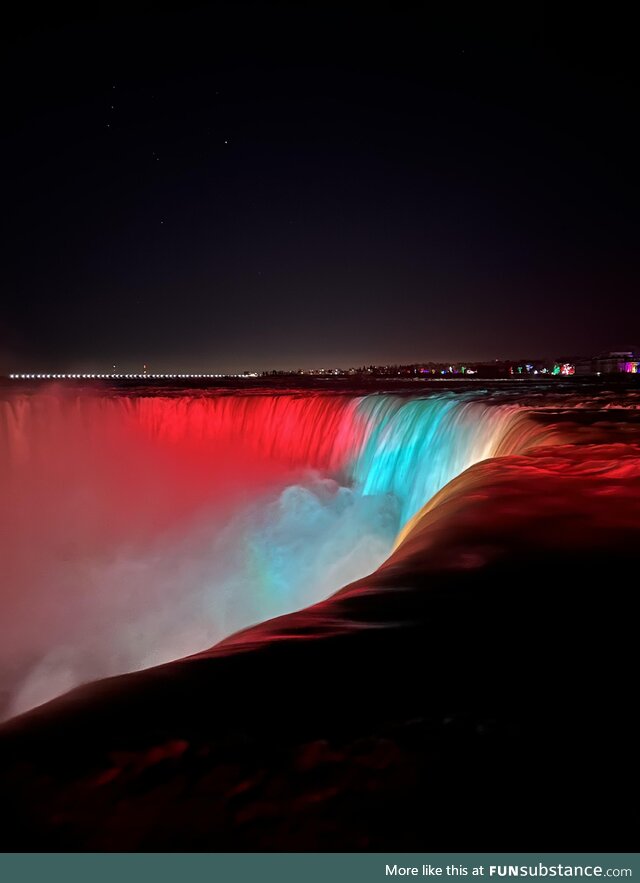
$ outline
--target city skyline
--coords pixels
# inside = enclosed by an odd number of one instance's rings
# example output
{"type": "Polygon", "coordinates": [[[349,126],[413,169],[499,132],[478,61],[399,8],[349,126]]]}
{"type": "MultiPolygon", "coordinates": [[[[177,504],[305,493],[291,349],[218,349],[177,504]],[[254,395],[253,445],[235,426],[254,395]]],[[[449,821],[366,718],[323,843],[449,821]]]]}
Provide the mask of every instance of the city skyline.
{"type": "Polygon", "coordinates": [[[478,379],[491,378],[491,368],[507,376],[570,376],[576,374],[604,374],[619,373],[636,374],[640,365],[640,347],[633,347],[625,350],[605,351],[590,355],[559,356],[553,359],[528,357],[515,359],[463,360],[419,360],[415,362],[342,366],[305,367],[253,370],[213,372],[205,368],[187,372],[183,367],[163,370],[146,364],[141,369],[112,365],[111,370],[85,369],[66,372],[33,370],[8,373],[5,377],[11,380],[63,380],[176,379],[180,380],[201,379],[241,379],[306,376],[343,377],[372,375],[377,377],[412,376],[417,379],[437,379],[440,375],[455,376],[461,378],[479,375],[478,379]]]}
{"type": "Polygon", "coordinates": [[[34,374],[55,376],[66,375],[109,375],[154,373],[217,376],[241,376],[245,374],[266,374],[274,372],[355,371],[369,367],[398,367],[433,364],[458,364],[523,363],[527,361],[544,362],[556,362],[568,359],[593,358],[605,353],[624,353],[633,355],[640,352],[640,346],[627,346],[616,349],[601,349],[592,353],[570,351],[566,347],[551,355],[532,352],[479,358],[446,356],[440,358],[433,356],[410,359],[402,358],[386,360],[357,360],[348,357],[343,360],[321,363],[287,363],[260,365],[227,366],[220,368],[215,359],[202,358],[192,364],[187,360],[161,360],[145,363],[134,357],[125,358],[120,362],[108,364],[104,360],[88,359],[81,364],[64,367],[64,360],[60,360],[56,368],[42,361],[37,365],[24,359],[22,364],[12,364],[5,370],[0,371],[0,376],[34,374]]]}

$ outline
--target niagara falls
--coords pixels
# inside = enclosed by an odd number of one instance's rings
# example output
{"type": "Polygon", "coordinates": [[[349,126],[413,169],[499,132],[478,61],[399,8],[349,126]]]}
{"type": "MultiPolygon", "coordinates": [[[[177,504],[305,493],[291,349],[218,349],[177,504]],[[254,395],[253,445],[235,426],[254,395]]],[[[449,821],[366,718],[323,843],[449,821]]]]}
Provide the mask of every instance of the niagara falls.
{"type": "Polygon", "coordinates": [[[301,391],[277,394],[177,395],[78,394],[54,387],[10,397],[2,403],[2,461],[11,517],[4,527],[3,559],[8,563],[12,593],[3,617],[3,682],[8,715],[19,713],[85,681],[159,663],[200,650],[243,627],[311,604],[376,569],[388,556],[400,530],[442,487],[472,464],[506,451],[524,450],[541,431],[527,424],[522,406],[464,394],[342,396],[301,391]]]}
{"type": "Polygon", "coordinates": [[[164,0],[5,4],[2,33],[2,227],[0,275],[0,883],[184,883],[378,883],[390,868],[420,876],[482,878],[496,868],[571,868],[577,876],[638,877],[637,588],[640,558],[640,303],[637,26],[624,7],[561,4],[282,2],[278,0],[164,0]]]}
{"type": "MultiPolygon", "coordinates": [[[[633,567],[640,475],[638,395],[630,385],[551,380],[474,384],[454,380],[385,385],[308,382],[285,386],[247,381],[189,387],[187,382],[13,382],[4,388],[1,423],[3,615],[0,625],[4,756],[17,756],[46,808],[40,822],[29,813],[29,835],[98,848],[130,841],[108,822],[111,800],[117,800],[119,824],[128,825],[137,781],[149,764],[170,778],[212,752],[227,788],[248,789],[248,818],[267,812],[269,843],[315,843],[314,789],[302,771],[281,781],[300,791],[300,833],[289,832],[279,816],[281,800],[259,796],[282,764],[356,778],[327,803],[340,817],[354,800],[365,821],[327,827],[331,843],[370,843],[364,787],[399,788],[413,808],[426,759],[440,757],[427,816],[447,843],[448,789],[455,787],[504,787],[517,756],[536,747],[525,767],[518,765],[521,788],[547,779],[559,762],[573,782],[572,764],[593,749],[590,737],[577,750],[577,710],[602,682],[600,717],[589,726],[602,747],[612,737],[605,724],[628,688],[630,645],[622,637],[633,620],[611,617],[629,601],[623,581],[611,574],[611,561],[633,567]],[[367,777],[388,767],[395,770],[387,786],[367,777]],[[59,780],[49,797],[42,775],[59,780]],[[55,821],[56,805],[65,806],[63,827],[55,821]],[[98,812],[103,820],[97,830],[85,823],[98,812]],[[78,768],[67,785],[67,762],[78,768]],[[608,587],[606,608],[596,599],[608,587]]],[[[195,821],[197,801],[185,791],[182,821],[158,798],[172,818],[171,842],[196,845],[211,838],[195,821]]],[[[240,848],[264,843],[254,826],[227,819],[214,829],[240,848]]],[[[414,842],[416,818],[397,808],[395,820],[386,816],[384,842],[414,842]]],[[[156,844],[155,812],[142,808],[143,843],[156,844]]],[[[623,731],[615,730],[620,762],[625,756],[623,731]]]]}

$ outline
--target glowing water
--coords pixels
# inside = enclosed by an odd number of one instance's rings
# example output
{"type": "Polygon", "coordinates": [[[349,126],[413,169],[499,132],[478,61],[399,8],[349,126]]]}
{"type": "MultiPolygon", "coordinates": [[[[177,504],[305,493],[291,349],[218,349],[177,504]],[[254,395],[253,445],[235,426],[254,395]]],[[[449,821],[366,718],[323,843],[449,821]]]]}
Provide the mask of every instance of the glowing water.
{"type": "Polygon", "coordinates": [[[450,395],[415,398],[387,395],[361,397],[310,394],[186,396],[70,396],[52,392],[12,398],[0,406],[0,470],[4,505],[0,517],[4,578],[0,632],[0,686],[7,694],[7,713],[22,711],[82,681],[156,663],[202,649],[243,626],[315,602],[379,566],[388,555],[400,527],[442,486],[477,460],[515,451],[530,443],[537,432],[519,406],[491,404],[450,395]]]}
{"type": "Polygon", "coordinates": [[[524,411],[520,406],[485,404],[452,394],[410,399],[393,396],[372,396],[361,399],[357,406],[358,417],[365,422],[364,442],[349,470],[356,487],[362,495],[392,494],[398,501],[400,508],[400,526],[419,510],[434,494],[454,477],[474,463],[497,455],[503,442],[507,427],[519,424],[516,444],[521,447],[531,430],[521,419],[524,411]]]}

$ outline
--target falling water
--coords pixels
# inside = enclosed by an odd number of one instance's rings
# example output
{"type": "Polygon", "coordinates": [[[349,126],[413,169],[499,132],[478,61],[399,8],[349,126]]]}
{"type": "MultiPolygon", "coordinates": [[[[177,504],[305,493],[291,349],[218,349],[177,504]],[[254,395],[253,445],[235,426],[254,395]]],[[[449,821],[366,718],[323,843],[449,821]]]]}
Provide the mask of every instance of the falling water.
{"type": "Polygon", "coordinates": [[[248,624],[313,603],[379,566],[389,554],[398,531],[441,487],[476,461],[525,448],[539,436],[523,407],[449,394],[417,398],[394,395],[349,396],[300,393],[155,396],[69,394],[54,388],[38,394],[13,396],[0,404],[0,471],[4,504],[0,517],[3,570],[3,616],[0,625],[0,688],[5,692],[5,714],[17,713],[89,679],[154,664],[201,649],[248,624]]]}

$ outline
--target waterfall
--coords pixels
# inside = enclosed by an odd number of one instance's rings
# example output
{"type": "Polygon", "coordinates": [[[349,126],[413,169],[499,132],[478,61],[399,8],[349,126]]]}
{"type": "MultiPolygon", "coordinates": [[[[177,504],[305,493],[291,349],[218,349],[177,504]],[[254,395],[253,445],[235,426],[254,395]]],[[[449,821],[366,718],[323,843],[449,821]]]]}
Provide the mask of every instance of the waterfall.
{"type": "Polygon", "coordinates": [[[83,681],[161,662],[203,649],[245,625],[311,604],[378,567],[387,557],[402,526],[446,483],[480,459],[522,451],[545,435],[522,406],[451,393],[420,397],[387,394],[359,396],[301,392],[179,395],[77,394],[53,388],[31,395],[13,395],[0,403],[0,483],[3,488],[0,546],[3,560],[3,616],[0,626],[0,690],[7,695],[6,715],[27,709],[83,681]]]}
{"type": "Polygon", "coordinates": [[[498,405],[466,400],[455,394],[410,399],[393,396],[369,396],[360,400],[357,409],[366,426],[361,447],[352,463],[351,474],[360,492],[367,495],[392,494],[399,500],[401,525],[417,512],[432,496],[454,477],[476,462],[497,455],[506,431],[522,415],[523,409],[515,405],[498,405]]]}
{"type": "Polygon", "coordinates": [[[57,457],[61,448],[71,446],[77,454],[78,446],[103,448],[118,432],[131,440],[137,432],[162,445],[216,452],[230,447],[259,459],[344,475],[364,495],[392,493],[401,501],[402,518],[406,521],[438,490],[468,466],[499,453],[511,453],[524,446],[527,427],[520,417],[527,411],[520,405],[487,403],[457,394],[411,397],[384,394],[359,397],[315,394],[180,396],[62,396],[55,394],[16,397],[0,403],[0,449],[5,465],[57,457]],[[503,449],[510,432],[514,436],[507,452],[503,449]]]}

